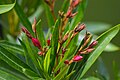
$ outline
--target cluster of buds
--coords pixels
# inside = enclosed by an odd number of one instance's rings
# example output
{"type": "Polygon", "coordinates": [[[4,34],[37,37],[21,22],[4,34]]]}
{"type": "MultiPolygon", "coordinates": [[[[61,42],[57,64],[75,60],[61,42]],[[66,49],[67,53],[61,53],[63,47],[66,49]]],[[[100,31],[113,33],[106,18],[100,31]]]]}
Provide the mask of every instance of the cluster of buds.
{"type": "MultiPolygon", "coordinates": [[[[32,29],[36,36],[36,37],[33,37],[28,30],[24,27],[21,28],[22,30],[26,35],[29,39],[31,39],[32,42],[34,46],[38,48],[40,51],[37,53],[40,55],[44,55],[44,54],[46,50],[46,48],[43,49],[40,42],[37,38],[36,30],[36,19],[34,19],[34,23],[32,25],[32,29]]],[[[51,39],[47,40],[48,46],[50,45],[50,40],[51,39]]]]}
{"type": "Polygon", "coordinates": [[[75,7],[76,9],[76,6],[82,1],[80,0],[71,0],[70,5],[66,14],[66,17],[69,18],[70,18],[76,15],[77,13],[78,12],[72,13],[74,9],[75,7]]]}
{"type": "MultiPolygon", "coordinates": [[[[92,42],[89,46],[88,45],[90,42],[92,37],[92,35],[89,32],[86,32],[85,37],[83,38],[83,42],[79,50],[78,51],[75,56],[71,60],[66,60],[64,61],[65,64],[71,64],[72,62],[78,62],[81,61],[83,59],[83,56],[81,56],[81,54],[87,54],[93,51],[94,50],[94,46],[96,46],[97,43],[99,42],[95,40],[95,41],[92,42]],[[88,46],[88,47],[87,46],[88,46]]],[[[81,24],[79,23],[74,29],[72,33],[71,40],[74,36],[77,35],[79,32],[82,31],[83,29],[85,29],[85,24],[81,24]]],[[[65,53],[65,50],[62,51],[62,53],[65,53]]]]}
{"type": "Polygon", "coordinates": [[[69,62],[69,60],[65,60],[64,63],[69,65],[70,64],[73,62],[78,62],[82,60],[83,58],[84,57],[80,55],[82,54],[86,54],[91,52],[95,49],[93,48],[98,42],[97,41],[93,41],[88,47],[81,51],[78,51],[78,55],[77,53],[69,62]]]}
{"type": "Polygon", "coordinates": [[[30,38],[34,46],[35,46],[42,51],[41,45],[38,39],[33,37],[28,30],[24,27],[22,27],[22,31],[26,34],[28,38],[30,38]]]}
{"type": "Polygon", "coordinates": [[[92,42],[88,47],[83,50],[79,51],[79,54],[87,54],[93,51],[95,49],[93,47],[99,42],[97,41],[96,40],[92,42]]]}

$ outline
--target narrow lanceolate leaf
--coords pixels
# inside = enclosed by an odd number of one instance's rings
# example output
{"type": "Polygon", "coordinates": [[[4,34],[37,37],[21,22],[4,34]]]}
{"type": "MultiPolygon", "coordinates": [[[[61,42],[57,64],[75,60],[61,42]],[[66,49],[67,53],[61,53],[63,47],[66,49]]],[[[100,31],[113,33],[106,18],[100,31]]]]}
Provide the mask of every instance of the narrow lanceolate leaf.
{"type": "Polygon", "coordinates": [[[97,38],[98,44],[96,46],[94,51],[93,51],[85,64],[84,68],[83,68],[82,72],[79,77],[78,79],[81,79],[88,70],[96,60],[105,48],[115,36],[118,32],[120,27],[120,24],[116,26],[107,31],[101,35],[97,38]]]}
{"type": "Polygon", "coordinates": [[[69,80],[70,76],[76,71],[72,71],[72,72],[68,74],[65,78],[62,79],[64,80],[69,80]]]}
{"type": "Polygon", "coordinates": [[[41,24],[41,20],[39,20],[36,26],[36,30],[38,37],[39,40],[42,46],[42,48],[45,44],[45,42],[46,44],[44,35],[41,24]]]}
{"type": "Polygon", "coordinates": [[[0,70],[0,80],[20,80],[20,79],[6,72],[0,70]]]}
{"type": "Polygon", "coordinates": [[[57,52],[58,42],[59,32],[58,28],[59,30],[58,26],[59,28],[60,20],[57,20],[55,24],[54,29],[52,34],[51,45],[52,49],[51,47],[51,67],[55,66],[54,65],[57,52]]]}
{"type": "Polygon", "coordinates": [[[25,80],[29,80],[31,78],[28,78],[28,77],[23,74],[25,73],[22,73],[19,71],[15,69],[8,65],[5,61],[1,60],[0,61],[0,70],[8,73],[9,74],[10,74],[20,79],[25,80]]]}
{"type": "Polygon", "coordinates": [[[30,78],[34,78],[39,77],[38,74],[35,73],[31,68],[18,58],[11,53],[7,50],[1,46],[0,47],[0,59],[4,60],[5,62],[15,69],[21,72],[22,73],[23,73],[28,77],[30,78]]]}
{"type": "MultiPolygon", "coordinates": [[[[41,70],[37,61],[37,52],[35,50],[37,49],[33,49],[32,46],[31,46],[29,41],[28,40],[27,36],[23,36],[23,41],[21,43],[24,48],[26,54],[25,55],[26,58],[28,62],[28,66],[29,65],[33,67],[37,67],[35,69],[37,68],[38,70],[36,71],[40,71],[38,72],[40,76],[44,76],[41,74],[43,74],[41,70]],[[29,61],[30,59],[31,61],[32,62],[29,61]],[[31,65],[32,63],[33,65],[34,66],[31,65]]],[[[35,47],[34,46],[34,48],[35,48],[35,47]]]]}
{"type": "Polygon", "coordinates": [[[70,29],[73,29],[77,23],[81,21],[84,15],[85,9],[87,5],[87,1],[89,0],[82,0],[82,1],[79,5],[77,11],[78,13],[77,14],[72,20],[70,27],[70,29]]]}
{"type": "MultiPolygon", "coordinates": [[[[14,8],[20,20],[25,27],[29,30],[31,34],[33,34],[32,27],[31,23],[30,22],[23,11],[20,6],[17,2],[16,0],[16,4],[14,8]]],[[[14,0],[12,0],[12,1],[13,1],[14,0]]]]}
{"type": "Polygon", "coordinates": [[[10,4],[8,4],[0,5],[0,14],[2,14],[11,10],[15,5],[16,1],[14,3],[10,4]]]}
{"type": "Polygon", "coordinates": [[[65,75],[69,67],[69,66],[66,65],[63,69],[62,67],[62,69],[58,75],[54,78],[52,79],[55,80],[61,80],[65,75]]]}
{"type": "Polygon", "coordinates": [[[23,55],[24,52],[21,46],[17,44],[12,43],[7,41],[0,41],[0,45],[6,49],[11,51],[15,52],[15,55],[19,54],[23,55]]]}
{"type": "Polygon", "coordinates": [[[51,47],[46,54],[44,61],[44,71],[47,72],[48,72],[49,67],[50,63],[50,59],[51,47]]]}

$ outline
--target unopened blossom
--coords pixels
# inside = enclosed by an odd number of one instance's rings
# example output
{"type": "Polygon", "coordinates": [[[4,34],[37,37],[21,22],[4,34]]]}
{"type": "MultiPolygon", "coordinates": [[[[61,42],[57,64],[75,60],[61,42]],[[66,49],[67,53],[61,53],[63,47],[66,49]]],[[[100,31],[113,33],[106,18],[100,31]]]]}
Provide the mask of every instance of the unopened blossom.
{"type": "Polygon", "coordinates": [[[32,38],[32,42],[34,45],[35,46],[39,48],[41,47],[39,40],[35,38],[32,38]]]}
{"type": "Polygon", "coordinates": [[[80,61],[84,58],[81,56],[77,55],[73,57],[73,61],[76,62],[80,61]]]}

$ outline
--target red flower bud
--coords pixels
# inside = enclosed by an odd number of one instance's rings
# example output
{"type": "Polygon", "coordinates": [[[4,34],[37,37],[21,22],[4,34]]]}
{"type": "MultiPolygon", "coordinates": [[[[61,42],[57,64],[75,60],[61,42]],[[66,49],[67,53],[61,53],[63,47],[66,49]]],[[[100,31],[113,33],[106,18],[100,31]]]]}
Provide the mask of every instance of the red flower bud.
{"type": "Polygon", "coordinates": [[[39,48],[41,47],[40,42],[39,43],[38,39],[34,38],[32,38],[32,42],[34,45],[35,46],[39,48]]]}
{"type": "Polygon", "coordinates": [[[84,58],[81,56],[77,55],[73,57],[73,61],[76,62],[80,61],[84,58]]]}
{"type": "Polygon", "coordinates": [[[27,35],[28,38],[32,39],[32,36],[28,30],[24,27],[21,28],[23,32],[27,35]]]}
{"type": "Polygon", "coordinates": [[[65,64],[69,64],[69,60],[65,60],[64,62],[65,64]]]}
{"type": "Polygon", "coordinates": [[[50,46],[50,44],[51,40],[49,38],[47,41],[47,45],[50,46]]]}
{"type": "Polygon", "coordinates": [[[99,42],[95,40],[95,41],[92,42],[89,46],[89,48],[92,48],[99,42]]]}

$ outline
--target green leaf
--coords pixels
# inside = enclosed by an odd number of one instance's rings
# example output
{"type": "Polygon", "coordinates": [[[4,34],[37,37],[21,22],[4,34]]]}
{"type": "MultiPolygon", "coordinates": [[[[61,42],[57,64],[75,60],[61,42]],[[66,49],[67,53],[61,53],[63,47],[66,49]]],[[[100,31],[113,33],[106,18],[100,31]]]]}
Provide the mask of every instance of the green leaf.
{"type": "Polygon", "coordinates": [[[11,53],[7,50],[4,48],[0,46],[0,59],[4,60],[5,62],[15,69],[23,73],[28,77],[30,78],[34,78],[39,77],[38,74],[37,74],[26,64],[18,58],[11,53]]]}
{"type": "MultiPolygon", "coordinates": [[[[34,34],[32,30],[32,26],[30,22],[23,11],[20,6],[17,2],[16,0],[16,4],[14,8],[19,18],[22,23],[28,30],[28,32],[29,30],[32,35],[34,34]]],[[[14,0],[12,0],[12,1],[13,1],[14,0]]]]}
{"type": "Polygon", "coordinates": [[[38,70],[36,71],[40,71],[38,72],[40,76],[44,76],[43,75],[42,71],[37,61],[37,57],[38,55],[37,54],[36,47],[33,47],[31,46],[29,41],[28,40],[27,36],[23,36],[23,40],[21,44],[23,45],[24,49],[26,54],[25,55],[26,59],[29,59],[27,60],[28,62],[31,58],[31,62],[29,62],[30,67],[32,63],[33,64],[36,70],[37,67],[38,70]],[[33,49],[34,48],[36,49],[33,49]]]}
{"type": "Polygon", "coordinates": [[[21,72],[16,70],[7,64],[5,61],[1,60],[0,61],[0,71],[3,71],[16,77],[23,80],[30,80],[30,78],[28,78],[28,77],[23,74],[25,73],[21,73],[21,72]]]}
{"type": "Polygon", "coordinates": [[[96,60],[105,48],[115,36],[118,32],[120,27],[120,24],[116,26],[107,31],[101,35],[97,38],[98,44],[96,46],[94,51],[93,51],[85,64],[85,65],[82,72],[79,77],[78,79],[82,78],[84,75],[92,65],[96,60]]]}
{"type": "Polygon", "coordinates": [[[64,12],[68,12],[67,11],[69,4],[70,1],[68,0],[64,0],[62,7],[62,11],[64,12]]]}
{"type": "Polygon", "coordinates": [[[57,20],[54,26],[53,33],[52,33],[51,46],[51,61],[50,65],[51,63],[51,69],[54,65],[57,52],[58,45],[59,31],[59,27],[58,29],[60,22],[60,20],[57,20]]]}
{"type": "Polygon", "coordinates": [[[72,19],[70,27],[70,29],[73,29],[82,19],[84,15],[85,10],[87,5],[88,0],[84,0],[80,3],[82,4],[79,4],[77,11],[78,12],[76,16],[72,19]]]}
{"type": "Polygon", "coordinates": [[[75,71],[72,71],[72,72],[68,74],[65,78],[62,79],[64,80],[69,80],[69,79],[71,76],[75,71]]]}
{"type": "Polygon", "coordinates": [[[50,63],[50,59],[51,47],[46,54],[44,61],[44,71],[47,72],[48,72],[49,67],[50,63]]]}
{"type": "Polygon", "coordinates": [[[92,76],[84,79],[80,79],[83,80],[101,80],[99,78],[93,77],[92,76]]]}
{"type": "Polygon", "coordinates": [[[63,69],[62,67],[62,69],[58,75],[54,78],[52,79],[55,80],[61,80],[65,75],[69,67],[69,66],[66,65],[63,69]]]}
{"type": "Polygon", "coordinates": [[[0,80],[20,80],[20,79],[12,75],[0,70],[0,80]]]}
{"type": "Polygon", "coordinates": [[[41,25],[41,20],[39,20],[36,26],[36,32],[38,36],[38,38],[42,46],[42,47],[46,44],[44,35],[41,25]]]}
{"type": "Polygon", "coordinates": [[[9,4],[0,5],[0,14],[2,14],[9,11],[15,6],[16,2],[17,1],[13,2],[15,3],[9,4]]]}
{"type": "Polygon", "coordinates": [[[23,55],[24,52],[21,46],[17,44],[12,43],[7,41],[0,41],[0,45],[6,49],[9,50],[13,51],[15,54],[19,54],[23,55]]]}

